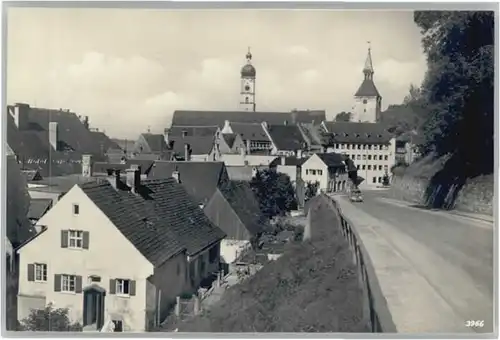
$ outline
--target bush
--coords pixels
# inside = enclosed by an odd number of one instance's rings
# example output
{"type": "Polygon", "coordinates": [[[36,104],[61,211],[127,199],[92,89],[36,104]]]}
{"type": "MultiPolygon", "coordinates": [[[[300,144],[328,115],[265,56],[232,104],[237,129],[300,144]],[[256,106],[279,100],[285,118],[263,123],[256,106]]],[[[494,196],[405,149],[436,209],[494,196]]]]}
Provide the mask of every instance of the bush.
{"type": "Polygon", "coordinates": [[[43,310],[36,310],[32,309],[29,316],[21,321],[21,330],[26,331],[36,331],[59,332],[75,332],[82,331],[82,326],[78,323],[72,323],[68,316],[68,309],[64,308],[59,308],[55,309],[52,304],[48,304],[43,310]]]}

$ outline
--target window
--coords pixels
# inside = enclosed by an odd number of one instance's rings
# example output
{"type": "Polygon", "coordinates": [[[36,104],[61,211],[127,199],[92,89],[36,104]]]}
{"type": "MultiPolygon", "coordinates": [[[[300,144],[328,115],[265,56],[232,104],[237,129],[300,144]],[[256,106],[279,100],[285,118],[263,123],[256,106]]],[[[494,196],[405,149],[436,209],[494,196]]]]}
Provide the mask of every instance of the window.
{"type": "Polygon", "coordinates": [[[336,145],[335,143],[335,148],[338,149],[340,148],[338,142],[336,145]]]}
{"type": "Polygon", "coordinates": [[[318,175],[322,175],[322,170],[316,170],[318,171],[318,175]]]}
{"type": "Polygon", "coordinates": [[[383,160],[383,156],[381,155],[379,155],[379,160],[383,160]]]}
{"type": "Polygon", "coordinates": [[[368,170],[371,170],[371,165],[368,165],[368,170]]]}
{"type": "Polygon", "coordinates": [[[362,149],[361,148],[361,144],[358,144],[357,147],[358,150],[362,149]]]}
{"type": "Polygon", "coordinates": [[[61,291],[66,292],[75,292],[76,282],[76,276],[74,275],[61,275],[61,291]]]}
{"type": "Polygon", "coordinates": [[[309,173],[309,170],[307,168],[306,170],[306,175],[310,174],[309,173]]]}
{"type": "Polygon", "coordinates": [[[83,231],[73,230],[69,230],[68,237],[68,244],[70,248],[83,248],[83,231]]]}
{"type": "Polygon", "coordinates": [[[96,275],[92,275],[90,276],[89,277],[89,281],[90,283],[101,282],[101,277],[96,275]]]}
{"type": "Polygon", "coordinates": [[[382,177],[378,177],[378,183],[382,183],[382,177]]]}
{"type": "Polygon", "coordinates": [[[364,143],[362,149],[365,150],[366,150],[366,145],[364,143]]]}
{"type": "Polygon", "coordinates": [[[381,172],[382,169],[382,165],[379,165],[378,168],[381,172]]]}
{"type": "Polygon", "coordinates": [[[345,149],[345,145],[343,144],[341,144],[341,149],[345,149]]]}
{"type": "Polygon", "coordinates": [[[365,170],[366,169],[366,165],[362,165],[362,170],[365,170]]]}
{"type": "Polygon", "coordinates": [[[377,178],[375,177],[372,178],[372,183],[376,183],[377,182],[377,178]]]}
{"type": "Polygon", "coordinates": [[[388,155],[385,155],[384,158],[385,161],[389,160],[388,159],[388,155]]]}
{"type": "Polygon", "coordinates": [[[316,170],[310,170],[310,171],[312,175],[316,175],[316,170]]]}
{"type": "Polygon", "coordinates": [[[357,170],[361,169],[360,168],[360,165],[358,165],[360,164],[356,165],[357,170]]]}
{"type": "Polygon", "coordinates": [[[116,294],[119,295],[129,295],[130,293],[130,280],[124,279],[116,279],[116,294]]]}
{"type": "Polygon", "coordinates": [[[366,160],[366,157],[368,156],[364,155],[363,156],[363,160],[366,160]]]}
{"type": "Polygon", "coordinates": [[[46,282],[47,280],[47,265],[45,264],[35,263],[34,266],[34,281],[39,282],[46,282]]]}
{"type": "Polygon", "coordinates": [[[384,165],[384,170],[387,170],[388,169],[388,165],[384,165]]]}
{"type": "Polygon", "coordinates": [[[378,150],[378,145],[374,145],[373,148],[374,150],[378,150]]]}
{"type": "Polygon", "coordinates": [[[78,215],[79,213],[79,205],[77,204],[73,204],[73,214],[78,215]]]}
{"type": "Polygon", "coordinates": [[[368,146],[368,150],[371,150],[372,149],[372,145],[370,143],[368,146]]]}
{"type": "Polygon", "coordinates": [[[363,104],[367,104],[367,100],[365,98],[363,101],[363,104]]]}
{"type": "Polygon", "coordinates": [[[112,320],[112,321],[114,324],[114,332],[123,332],[123,321],[121,320],[112,320]]]}
{"type": "Polygon", "coordinates": [[[372,159],[372,155],[368,155],[368,160],[371,160],[372,159]]]}
{"type": "Polygon", "coordinates": [[[358,154],[356,158],[358,159],[356,160],[361,160],[361,155],[358,154]]]}
{"type": "Polygon", "coordinates": [[[350,148],[350,144],[347,144],[346,147],[349,151],[350,148]]]}

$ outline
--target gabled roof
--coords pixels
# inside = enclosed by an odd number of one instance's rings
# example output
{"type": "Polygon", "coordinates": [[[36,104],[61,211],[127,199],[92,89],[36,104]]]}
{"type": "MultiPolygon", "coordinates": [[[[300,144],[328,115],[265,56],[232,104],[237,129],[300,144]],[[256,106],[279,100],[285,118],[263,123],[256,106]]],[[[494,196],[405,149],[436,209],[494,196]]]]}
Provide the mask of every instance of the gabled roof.
{"type": "Polygon", "coordinates": [[[37,181],[41,180],[42,178],[42,177],[39,171],[35,170],[21,170],[22,175],[25,177],[26,182],[37,181]]]}
{"type": "Polygon", "coordinates": [[[338,167],[345,166],[344,159],[343,155],[335,153],[317,153],[316,155],[324,162],[327,167],[338,167]]]}
{"type": "Polygon", "coordinates": [[[268,132],[274,144],[278,150],[288,150],[293,151],[297,150],[304,149],[306,142],[299,128],[295,125],[268,125],[268,132]]]}
{"type": "Polygon", "coordinates": [[[299,158],[295,156],[283,156],[279,158],[276,158],[270,165],[270,167],[279,166],[279,165],[292,166],[302,166],[302,164],[309,158],[303,157],[304,158],[299,158]],[[284,158],[286,164],[282,164],[282,158],[284,158]]]}
{"type": "Polygon", "coordinates": [[[386,144],[393,138],[393,135],[388,132],[383,124],[377,123],[340,122],[330,122],[323,122],[326,128],[327,136],[329,140],[329,144],[334,143],[341,143],[386,144]]]}
{"type": "Polygon", "coordinates": [[[326,119],[326,114],[324,110],[299,111],[291,112],[268,112],[228,111],[198,111],[178,110],[174,112],[172,120],[172,126],[217,126],[222,128],[226,120],[233,122],[246,123],[261,123],[265,121],[269,124],[283,124],[286,120],[288,123],[309,122],[320,122],[326,119]]]}
{"type": "Polygon", "coordinates": [[[51,191],[56,192],[65,193],[69,191],[74,185],[78,184],[82,184],[94,181],[94,178],[90,177],[86,177],[80,174],[73,174],[71,175],[60,176],[50,177],[46,177],[41,180],[36,182],[36,184],[45,185],[49,187],[51,191]]]}
{"type": "Polygon", "coordinates": [[[223,185],[218,189],[227,201],[246,228],[251,235],[257,235],[265,231],[269,228],[268,222],[260,210],[259,204],[248,182],[244,181],[229,181],[224,185],[223,185]]]}
{"type": "Polygon", "coordinates": [[[97,181],[80,186],[83,191],[109,219],[115,226],[136,248],[141,253],[155,266],[159,266],[170,258],[186,249],[178,240],[168,222],[163,218],[165,214],[174,215],[172,211],[159,212],[163,215],[157,216],[157,210],[153,208],[140,196],[127,191],[115,190],[108,181],[97,181]]]}
{"type": "Polygon", "coordinates": [[[33,197],[30,201],[30,203],[29,210],[27,216],[30,219],[34,219],[38,220],[39,219],[49,210],[52,205],[52,199],[41,198],[37,198],[33,199],[33,197]]]}
{"type": "Polygon", "coordinates": [[[131,139],[122,139],[112,138],[111,141],[117,144],[121,150],[123,150],[127,152],[127,153],[131,152],[134,148],[135,142],[135,140],[131,139]]]}
{"type": "Polygon", "coordinates": [[[213,137],[218,129],[218,126],[214,125],[215,126],[172,126],[169,130],[169,137],[182,137],[184,133],[188,136],[208,137],[209,136],[213,137]]]}
{"type": "Polygon", "coordinates": [[[233,147],[236,138],[236,134],[230,133],[226,133],[228,134],[222,134],[222,136],[228,146],[231,148],[233,147]]]}
{"type": "Polygon", "coordinates": [[[243,140],[260,141],[270,141],[262,125],[257,123],[243,123],[231,122],[230,125],[232,130],[234,134],[240,135],[243,140]]]}
{"type": "Polygon", "coordinates": [[[197,204],[201,203],[206,204],[213,194],[220,183],[225,180],[227,174],[225,166],[223,162],[170,161],[156,161],[153,166],[148,176],[149,179],[160,179],[171,178],[174,171],[178,171],[181,183],[189,194],[197,204]]]}
{"type": "Polygon", "coordinates": [[[362,83],[358,89],[355,94],[356,97],[381,97],[372,79],[364,79],[362,83]]]}
{"type": "Polygon", "coordinates": [[[164,136],[161,134],[142,133],[141,135],[144,139],[148,145],[152,153],[153,152],[162,152],[166,150],[167,150],[167,145],[166,145],[164,136]]]}
{"type": "Polygon", "coordinates": [[[320,125],[318,124],[301,123],[297,125],[302,134],[304,139],[308,145],[311,149],[320,148],[322,144],[322,137],[321,135],[323,131],[320,125]]]}
{"type": "Polygon", "coordinates": [[[172,151],[176,154],[184,156],[184,149],[186,144],[189,144],[190,149],[192,155],[202,155],[209,154],[212,150],[215,138],[215,136],[188,136],[184,137],[180,136],[169,136],[169,143],[173,143],[172,151]]]}

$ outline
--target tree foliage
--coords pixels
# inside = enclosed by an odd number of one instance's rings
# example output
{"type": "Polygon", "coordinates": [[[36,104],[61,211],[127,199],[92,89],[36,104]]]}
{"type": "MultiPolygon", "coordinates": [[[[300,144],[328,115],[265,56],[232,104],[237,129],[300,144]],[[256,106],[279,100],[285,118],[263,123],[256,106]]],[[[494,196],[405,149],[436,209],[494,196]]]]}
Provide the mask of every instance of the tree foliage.
{"type": "Polygon", "coordinates": [[[270,218],[278,215],[282,215],[286,212],[297,209],[297,203],[295,191],[288,175],[280,173],[270,169],[266,169],[257,172],[256,176],[251,180],[250,185],[258,200],[262,213],[266,216],[270,218]]]}
{"type": "Polygon", "coordinates": [[[415,11],[414,20],[421,30],[424,50],[427,55],[428,69],[422,86],[420,96],[430,113],[422,127],[424,141],[421,151],[424,155],[433,153],[438,156],[453,154],[455,164],[460,164],[462,176],[471,177],[484,173],[493,172],[494,78],[494,12],[482,11],[415,11]]]}
{"type": "Polygon", "coordinates": [[[347,112],[343,111],[339,113],[335,116],[335,121],[340,122],[349,122],[351,118],[352,114],[351,112],[347,112]]]}
{"type": "Polygon", "coordinates": [[[21,330],[26,331],[36,331],[59,332],[63,331],[73,332],[82,331],[82,326],[78,323],[72,323],[68,316],[68,309],[64,308],[54,308],[52,304],[49,303],[43,310],[38,310],[32,309],[28,317],[21,321],[21,330]]]}
{"type": "Polygon", "coordinates": [[[317,181],[315,182],[307,182],[306,185],[305,192],[305,196],[306,200],[308,200],[315,196],[318,190],[319,186],[319,182],[317,181]]]}

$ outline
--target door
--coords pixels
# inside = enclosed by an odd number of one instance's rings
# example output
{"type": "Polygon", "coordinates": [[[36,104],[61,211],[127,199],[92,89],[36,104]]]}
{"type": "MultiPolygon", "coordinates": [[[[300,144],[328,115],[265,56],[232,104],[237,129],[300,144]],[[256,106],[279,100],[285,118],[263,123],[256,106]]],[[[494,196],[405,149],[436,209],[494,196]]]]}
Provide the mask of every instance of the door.
{"type": "Polygon", "coordinates": [[[104,315],[105,291],[103,288],[96,286],[91,286],[84,289],[83,298],[83,326],[91,325],[95,325],[96,329],[99,330],[103,327],[104,323],[104,315]]]}

